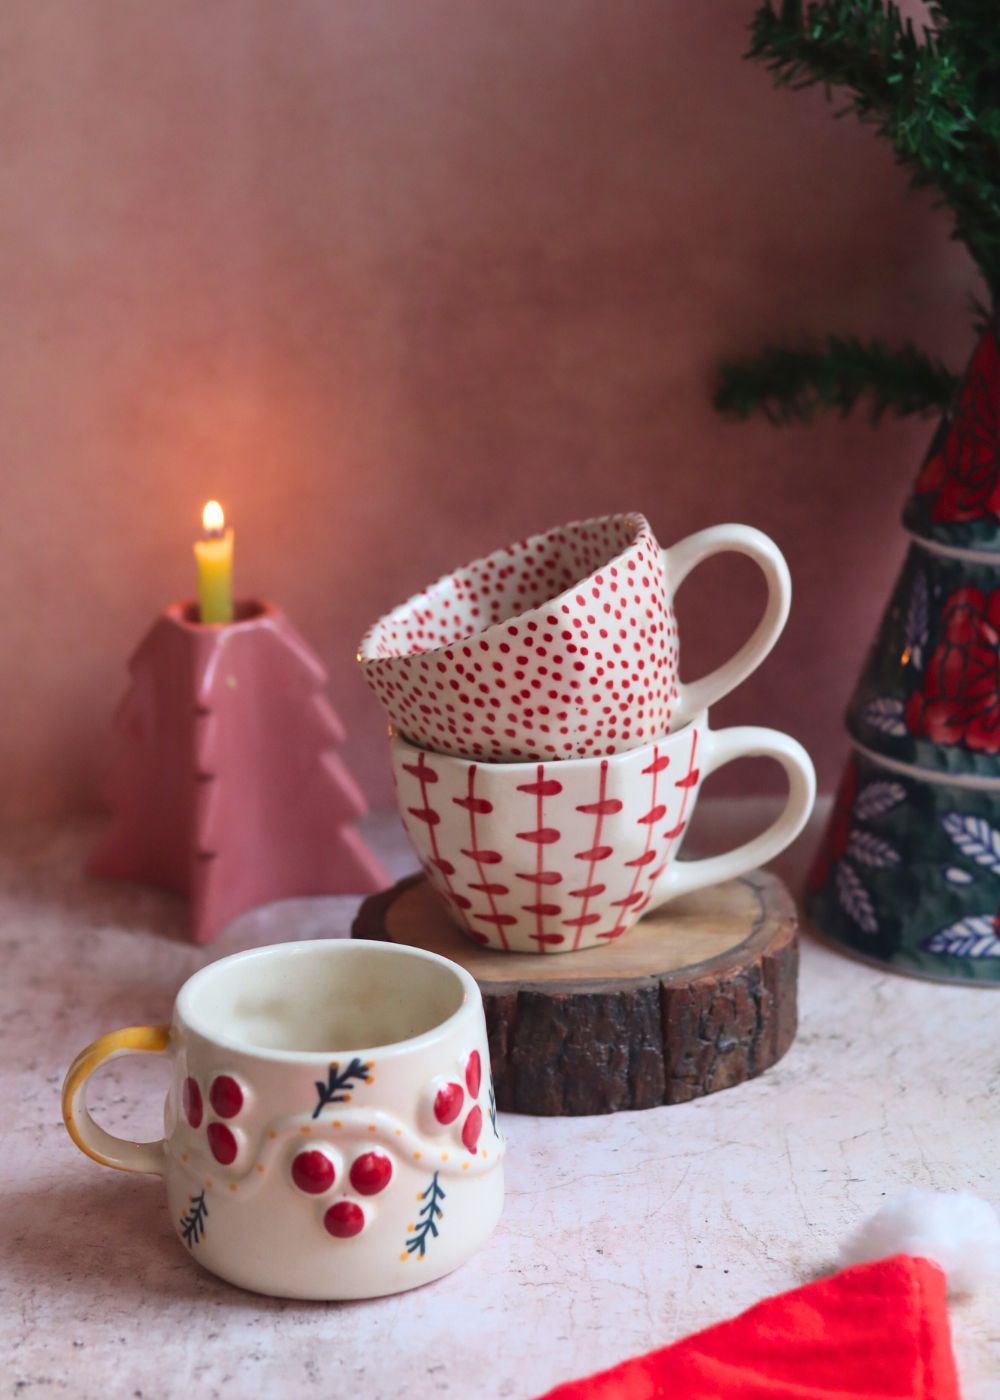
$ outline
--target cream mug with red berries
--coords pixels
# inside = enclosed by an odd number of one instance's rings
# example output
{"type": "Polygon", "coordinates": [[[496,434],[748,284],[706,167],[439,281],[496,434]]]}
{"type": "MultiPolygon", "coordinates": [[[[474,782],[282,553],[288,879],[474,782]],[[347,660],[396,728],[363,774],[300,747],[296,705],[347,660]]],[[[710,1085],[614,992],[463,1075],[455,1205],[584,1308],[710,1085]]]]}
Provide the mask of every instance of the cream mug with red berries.
{"type": "Polygon", "coordinates": [[[104,1036],[78,1055],[63,1085],[63,1112],[67,1128],[79,1149],[103,1166],[164,1177],[173,1227],[193,1258],[232,1284],[274,1296],[322,1300],[355,1299],[392,1294],[440,1277],[460,1265],[487,1241],[502,1211],[504,1138],[497,1123],[481,994],[467,971],[438,955],[407,947],[341,940],[322,940],[250,950],[208,965],[180,988],[171,1026],[129,1028],[104,1036]],[[164,1053],[173,1065],[162,1140],[140,1144],[113,1136],[96,1124],[86,1106],[86,1082],[99,1064],[127,1053],[164,1053]]]}
{"type": "Polygon", "coordinates": [[[815,798],[815,772],[806,751],[793,738],[772,729],[743,726],[712,732],[705,712],[683,729],[645,746],[612,756],[533,763],[481,763],[428,752],[395,735],[390,746],[402,822],[426,873],[461,929],[476,943],[507,953],[566,953],[605,946],[627,933],[643,913],[682,895],[736,877],[777,857],[804,828],[815,798]],[[705,859],[677,860],[703,780],[724,765],[743,757],[769,757],[783,768],[789,790],[783,811],[763,833],[730,851],[705,859]]]}
{"type": "Polygon", "coordinates": [[[644,516],[632,513],[576,522],[518,542],[445,576],[376,622],[362,638],[357,659],[398,734],[432,751],[488,761],[556,760],[612,754],[638,747],[679,727],[735,689],[766,658],[787,621],[792,589],[787,565],[776,545],[758,529],[730,523],[703,530],[662,550],[644,516]],[[705,559],[727,551],[749,556],[764,573],[768,595],[764,615],[749,638],[728,661],[698,681],[681,682],[673,595],[690,572],[705,559]]]}

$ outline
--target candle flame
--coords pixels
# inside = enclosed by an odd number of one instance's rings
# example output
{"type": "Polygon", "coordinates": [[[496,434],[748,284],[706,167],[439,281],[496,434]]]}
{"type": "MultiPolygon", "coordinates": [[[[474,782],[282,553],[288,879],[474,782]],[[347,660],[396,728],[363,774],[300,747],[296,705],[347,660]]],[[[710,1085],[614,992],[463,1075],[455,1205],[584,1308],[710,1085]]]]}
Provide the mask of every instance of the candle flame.
{"type": "Polygon", "coordinates": [[[202,516],[203,530],[210,535],[219,535],[224,531],[225,519],[223,509],[220,503],[215,500],[211,500],[204,505],[202,516]]]}

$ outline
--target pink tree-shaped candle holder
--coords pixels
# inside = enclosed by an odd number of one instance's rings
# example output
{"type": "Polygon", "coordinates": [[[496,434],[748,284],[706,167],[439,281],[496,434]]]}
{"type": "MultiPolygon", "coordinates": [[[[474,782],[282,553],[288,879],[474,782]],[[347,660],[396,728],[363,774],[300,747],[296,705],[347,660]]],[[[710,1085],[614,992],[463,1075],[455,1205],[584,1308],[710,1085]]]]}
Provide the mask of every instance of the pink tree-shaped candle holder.
{"type": "Polygon", "coordinates": [[[352,825],[368,810],[360,790],[334,750],[345,741],[344,729],[323,693],[328,676],[316,657],[279,609],[267,602],[243,601],[230,625],[202,625],[195,604],[173,604],[165,610],[130,659],[132,683],[115,717],[124,752],[107,788],[115,818],[90,863],[91,874],[145,882],[190,896],[191,932],[195,942],[207,942],[235,916],[261,903],[292,896],[374,892],[386,886],[387,876],[352,825]]]}

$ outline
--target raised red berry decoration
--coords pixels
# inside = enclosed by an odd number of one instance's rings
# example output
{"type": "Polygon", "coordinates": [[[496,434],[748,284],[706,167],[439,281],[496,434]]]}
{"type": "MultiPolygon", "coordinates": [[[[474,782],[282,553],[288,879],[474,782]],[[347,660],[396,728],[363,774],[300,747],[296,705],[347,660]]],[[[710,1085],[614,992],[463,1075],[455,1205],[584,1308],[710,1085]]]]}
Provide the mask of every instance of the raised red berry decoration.
{"type": "Polygon", "coordinates": [[[238,1148],[236,1138],[232,1132],[225,1124],[214,1122],[207,1127],[207,1134],[210,1150],[217,1161],[223,1165],[229,1165],[235,1160],[238,1148]]]}
{"type": "Polygon", "coordinates": [[[243,1090],[234,1078],[227,1075],[219,1075],[212,1083],[209,1096],[213,1110],[221,1117],[229,1119],[235,1117],[243,1107],[244,1101],[243,1090]]]}
{"type": "Polygon", "coordinates": [[[337,1202],[326,1211],[323,1220],[324,1226],[331,1235],[337,1238],[350,1238],[357,1235],[363,1230],[365,1223],[364,1211],[360,1205],[352,1201],[343,1200],[337,1202]]]}
{"type": "Polygon", "coordinates": [[[462,1141],[468,1151],[474,1155],[477,1150],[477,1144],[482,1130],[483,1116],[482,1111],[477,1104],[470,1112],[462,1128],[462,1141]]]}
{"type": "Polygon", "coordinates": [[[437,1092],[434,1102],[434,1113],[436,1120],[442,1124],[450,1124],[459,1116],[464,1100],[464,1093],[462,1087],[454,1082],[449,1082],[441,1087],[437,1092]]]}
{"type": "Polygon", "coordinates": [[[203,1116],[203,1102],[200,1089],[196,1081],[191,1077],[187,1077],[184,1082],[182,1098],[184,1114],[191,1127],[195,1129],[200,1127],[203,1116]]]}
{"type": "Polygon", "coordinates": [[[468,1058],[465,1074],[466,1083],[470,1096],[474,1099],[478,1097],[481,1083],[481,1059],[478,1051],[473,1050],[468,1058]]]}
{"type": "Polygon", "coordinates": [[[292,1163],[292,1177],[295,1185],[304,1192],[312,1194],[320,1194],[326,1191],[333,1185],[336,1176],[334,1164],[325,1153],[317,1149],[298,1152],[292,1163]]]}
{"type": "Polygon", "coordinates": [[[391,1161],[383,1153],[376,1151],[369,1151],[356,1158],[350,1169],[350,1181],[352,1186],[359,1194],[367,1196],[381,1192],[389,1183],[393,1170],[391,1161]]]}

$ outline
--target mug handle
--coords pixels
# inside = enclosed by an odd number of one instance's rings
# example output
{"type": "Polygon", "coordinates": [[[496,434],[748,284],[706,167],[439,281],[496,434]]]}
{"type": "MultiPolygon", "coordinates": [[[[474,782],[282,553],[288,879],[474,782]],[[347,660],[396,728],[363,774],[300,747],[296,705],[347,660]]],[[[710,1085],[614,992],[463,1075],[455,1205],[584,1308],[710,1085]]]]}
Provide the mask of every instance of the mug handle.
{"type": "Polygon", "coordinates": [[[162,1176],[165,1170],[164,1140],[137,1142],[118,1137],[105,1131],[93,1120],[86,1103],[86,1086],[91,1075],[103,1062],[131,1053],[163,1053],[170,1048],[171,1026],[162,1025],[125,1028],[100,1037],[78,1055],[67,1073],[62,1092],[62,1109],[65,1125],[76,1146],[85,1154],[100,1164],[120,1170],[162,1176]]]}
{"type": "Polygon", "coordinates": [[[788,782],[788,795],[783,811],[764,832],[728,852],[707,858],[675,861],[660,877],[654,887],[650,908],[690,892],[740,876],[772,860],[790,845],[804,827],[812,811],[816,789],[815,771],[808,753],[796,740],[776,730],[753,726],[740,726],[706,734],[700,773],[702,779],[740,757],[765,757],[774,759],[784,769],[788,782]]]}
{"type": "Polygon", "coordinates": [[[721,524],[698,532],[662,551],[665,574],[672,598],[686,577],[696,566],[715,554],[732,551],[750,557],[764,573],[768,594],[764,615],[751,635],[728,661],[697,681],[679,684],[679,702],[670,727],[677,728],[689,722],[694,715],[710,707],[732,691],[762,663],[778,639],[786,623],[791,603],[791,579],[786,561],[775,543],[760,530],[742,524],[721,524]]]}

